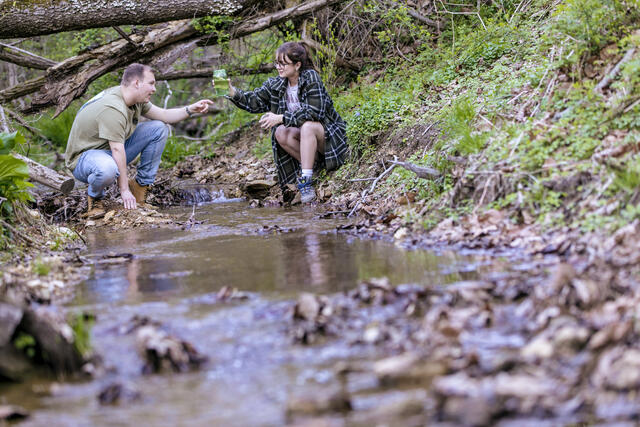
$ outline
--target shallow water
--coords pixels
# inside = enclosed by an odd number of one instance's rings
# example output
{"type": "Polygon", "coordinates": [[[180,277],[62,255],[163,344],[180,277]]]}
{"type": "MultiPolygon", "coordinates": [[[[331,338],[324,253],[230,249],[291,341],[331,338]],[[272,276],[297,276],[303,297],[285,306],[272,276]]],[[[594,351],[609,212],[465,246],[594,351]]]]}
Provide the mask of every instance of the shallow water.
{"type": "MultiPolygon", "coordinates": [[[[350,346],[338,339],[319,346],[295,345],[283,327],[299,292],[328,293],[347,291],[365,279],[387,276],[392,284],[417,283],[427,286],[450,283],[474,277],[473,264],[469,258],[450,253],[436,254],[424,251],[404,251],[385,241],[361,240],[335,231],[341,220],[318,219],[313,209],[249,209],[245,203],[225,203],[196,207],[194,218],[201,223],[188,230],[155,229],[151,230],[97,231],[88,233],[88,257],[98,259],[109,253],[132,253],[134,260],[112,265],[97,265],[91,278],[82,285],[70,309],[94,313],[98,317],[91,334],[94,347],[102,356],[108,369],[105,374],[92,381],[53,384],[43,381],[8,387],[3,390],[3,403],[19,404],[33,413],[22,425],[278,425],[286,423],[285,407],[289,397],[300,391],[338,383],[331,366],[339,360],[374,357],[377,350],[350,346]],[[162,323],[171,333],[190,342],[211,360],[200,370],[187,373],[141,374],[142,361],[136,352],[133,334],[126,335],[118,332],[134,315],[147,316],[162,323]],[[100,389],[117,380],[140,392],[141,400],[113,406],[101,406],[96,398],[100,389]],[[249,300],[229,303],[215,303],[215,295],[224,285],[249,292],[249,300]]],[[[192,212],[191,207],[172,210],[188,219],[192,212]]],[[[376,405],[363,399],[361,405],[376,405]]]]}

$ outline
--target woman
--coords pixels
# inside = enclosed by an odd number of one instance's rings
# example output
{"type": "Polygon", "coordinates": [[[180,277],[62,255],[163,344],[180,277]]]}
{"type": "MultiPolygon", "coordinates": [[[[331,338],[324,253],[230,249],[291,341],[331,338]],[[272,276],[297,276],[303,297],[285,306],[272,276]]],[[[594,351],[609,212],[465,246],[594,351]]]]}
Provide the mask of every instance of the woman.
{"type": "Polygon", "coordinates": [[[324,167],[328,170],[335,170],[343,164],[347,153],[346,124],[335,110],[332,102],[310,58],[305,44],[294,42],[286,42],[277,49],[274,64],[280,77],[271,77],[258,89],[247,92],[234,88],[229,79],[229,98],[235,105],[252,113],[265,113],[258,122],[263,129],[272,129],[272,147],[281,187],[288,183],[297,182],[297,187],[301,193],[301,203],[310,203],[316,198],[312,180],[314,165],[318,168],[324,167]]]}

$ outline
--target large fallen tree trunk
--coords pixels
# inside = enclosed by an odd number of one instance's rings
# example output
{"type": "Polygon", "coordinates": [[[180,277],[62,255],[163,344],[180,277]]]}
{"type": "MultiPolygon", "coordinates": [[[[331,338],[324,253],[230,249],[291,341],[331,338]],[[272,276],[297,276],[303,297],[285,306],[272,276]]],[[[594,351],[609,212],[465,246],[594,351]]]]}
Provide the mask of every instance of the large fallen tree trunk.
{"type": "Polygon", "coordinates": [[[28,158],[19,154],[11,154],[15,157],[27,163],[29,170],[29,175],[31,180],[61,192],[66,195],[72,191],[75,184],[75,180],[68,176],[60,174],[55,171],[28,158]]]}
{"type": "MultiPolygon", "coordinates": [[[[133,34],[129,36],[134,43],[120,39],[63,61],[48,69],[46,77],[37,78],[16,86],[0,91],[0,104],[40,90],[34,97],[31,106],[21,112],[31,114],[52,106],[57,106],[55,116],[59,114],[74,100],[84,93],[90,83],[105,74],[134,62],[149,62],[160,50],[166,55],[166,48],[174,44],[180,44],[192,39],[205,45],[210,35],[200,35],[189,20],[173,22],[152,30],[145,34],[133,34]]],[[[313,0],[269,15],[243,21],[239,24],[232,26],[229,32],[233,38],[240,38],[292,19],[303,17],[325,7],[339,3],[345,0],[313,0]]]]}
{"type": "Polygon", "coordinates": [[[50,0],[44,1],[22,0],[5,0],[0,3],[0,39],[26,37],[49,34],[66,31],[131,24],[136,25],[148,25],[175,20],[188,19],[210,15],[232,15],[255,3],[253,0],[157,0],[153,1],[143,0],[102,0],[98,5],[95,1],[85,0],[50,0]]]}

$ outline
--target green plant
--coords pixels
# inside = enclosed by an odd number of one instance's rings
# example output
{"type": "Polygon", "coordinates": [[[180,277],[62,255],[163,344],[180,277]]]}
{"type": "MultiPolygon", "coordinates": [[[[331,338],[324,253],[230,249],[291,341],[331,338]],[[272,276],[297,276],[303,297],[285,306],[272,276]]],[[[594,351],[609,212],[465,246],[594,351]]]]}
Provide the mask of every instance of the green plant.
{"type": "Polygon", "coordinates": [[[24,137],[18,132],[12,133],[0,133],[0,217],[10,217],[13,213],[15,203],[31,201],[32,197],[26,190],[34,185],[27,181],[29,177],[28,167],[26,163],[8,154],[16,145],[24,143],[24,137]]]}
{"type": "Polygon", "coordinates": [[[185,158],[186,156],[194,154],[197,152],[197,143],[190,142],[175,136],[170,136],[167,140],[162,156],[162,167],[170,167],[174,165],[185,158]]]}
{"type": "Polygon", "coordinates": [[[466,155],[475,153],[482,149],[486,141],[485,135],[475,131],[472,125],[477,113],[471,97],[467,96],[461,96],[454,101],[450,109],[443,111],[443,129],[451,139],[455,141],[455,149],[459,154],[466,155]]]}
{"type": "Polygon", "coordinates": [[[609,43],[616,40],[624,22],[637,22],[639,11],[637,2],[633,0],[566,0],[559,5],[554,13],[555,21],[553,28],[563,35],[567,36],[577,44],[573,58],[579,58],[585,53],[592,53],[609,43]]]}
{"type": "Polygon", "coordinates": [[[77,109],[69,107],[58,116],[54,119],[44,114],[38,121],[36,125],[45,136],[56,146],[60,148],[65,148],[67,143],[68,137],[76,115],[77,109]]]}
{"type": "Polygon", "coordinates": [[[271,132],[266,132],[263,136],[251,149],[253,155],[259,158],[263,158],[272,152],[271,132]]]}
{"type": "Polygon", "coordinates": [[[24,353],[27,357],[31,358],[35,357],[36,353],[36,342],[33,336],[20,331],[13,340],[13,344],[16,349],[24,353]]]}
{"type": "Polygon", "coordinates": [[[48,275],[51,269],[50,265],[42,261],[42,259],[38,257],[33,263],[32,266],[32,271],[36,274],[40,276],[44,276],[48,275]]]}
{"type": "Polygon", "coordinates": [[[79,353],[85,357],[91,353],[91,329],[94,322],[94,318],[92,315],[88,315],[84,313],[80,313],[73,316],[69,322],[73,331],[74,342],[74,346],[79,353]]]}

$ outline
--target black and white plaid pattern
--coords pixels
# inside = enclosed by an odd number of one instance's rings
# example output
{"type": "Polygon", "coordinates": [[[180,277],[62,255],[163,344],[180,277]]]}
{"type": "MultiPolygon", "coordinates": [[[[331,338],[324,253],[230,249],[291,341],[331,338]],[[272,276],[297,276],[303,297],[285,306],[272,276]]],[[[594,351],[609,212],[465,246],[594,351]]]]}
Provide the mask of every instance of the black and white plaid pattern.
{"type": "MultiPolygon", "coordinates": [[[[330,171],[338,168],[343,164],[347,156],[348,147],[346,136],[346,124],[333,107],[333,103],[322,82],[319,75],[315,70],[307,69],[300,73],[298,84],[298,95],[300,102],[300,108],[294,112],[288,111],[286,107],[286,98],[287,78],[271,77],[259,88],[252,91],[246,91],[237,90],[233,98],[229,98],[235,105],[252,113],[260,113],[271,112],[275,114],[283,114],[283,124],[287,127],[300,127],[305,121],[316,121],[323,124],[325,132],[325,149],[324,156],[318,156],[314,168],[323,167],[330,171]]],[[[272,130],[272,147],[280,184],[293,183],[299,174],[300,168],[299,162],[280,147],[275,138],[275,126],[272,130]]]]}

